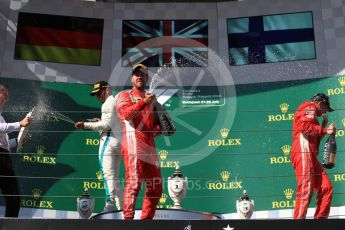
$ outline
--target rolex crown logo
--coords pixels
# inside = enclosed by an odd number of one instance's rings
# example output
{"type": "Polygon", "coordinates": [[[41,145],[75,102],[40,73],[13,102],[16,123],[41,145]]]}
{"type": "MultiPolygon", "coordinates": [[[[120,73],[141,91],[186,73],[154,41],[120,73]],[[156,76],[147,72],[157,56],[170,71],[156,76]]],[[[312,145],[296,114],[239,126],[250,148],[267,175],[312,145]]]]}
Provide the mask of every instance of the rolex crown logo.
{"type": "Polygon", "coordinates": [[[168,196],[164,193],[162,193],[162,195],[160,199],[159,200],[160,204],[164,204],[166,201],[168,196]]]}
{"type": "Polygon", "coordinates": [[[38,145],[36,148],[36,153],[39,155],[43,154],[45,150],[45,147],[42,145],[38,145]]]}
{"type": "Polygon", "coordinates": [[[288,155],[289,154],[291,150],[291,146],[289,145],[285,145],[281,147],[282,150],[284,155],[288,155]]]}
{"type": "Polygon", "coordinates": [[[166,160],[166,159],[168,155],[168,151],[164,150],[160,150],[162,151],[159,151],[159,155],[161,160],[166,160]]]}
{"type": "Polygon", "coordinates": [[[220,174],[223,181],[227,181],[228,180],[230,176],[230,172],[228,171],[222,171],[220,174]]]}
{"type": "Polygon", "coordinates": [[[227,139],[230,130],[226,128],[222,128],[220,131],[220,133],[221,137],[225,139],[226,137],[227,139]]]}
{"type": "Polygon", "coordinates": [[[282,113],[286,113],[288,111],[289,105],[290,104],[285,103],[281,103],[283,104],[279,104],[281,105],[279,106],[281,110],[282,113]]]}
{"type": "Polygon", "coordinates": [[[294,189],[293,191],[290,187],[289,189],[285,189],[284,192],[286,199],[291,199],[294,192],[294,189]]]}
{"type": "Polygon", "coordinates": [[[342,76],[338,78],[338,80],[341,86],[345,86],[345,76],[342,76]]]}
{"type": "Polygon", "coordinates": [[[34,199],[39,199],[39,198],[41,195],[42,191],[40,189],[36,188],[32,190],[32,192],[34,199]]]}
{"type": "Polygon", "coordinates": [[[343,126],[345,127],[345,118],[343,118],[342,121],[343,126]]]}
{"type": "Polygon", "coordinates": [[[96,172],[96,176],[99,181],[102,181],[103,179],[103,175],[101,170],[100,170],[96,172]]]}

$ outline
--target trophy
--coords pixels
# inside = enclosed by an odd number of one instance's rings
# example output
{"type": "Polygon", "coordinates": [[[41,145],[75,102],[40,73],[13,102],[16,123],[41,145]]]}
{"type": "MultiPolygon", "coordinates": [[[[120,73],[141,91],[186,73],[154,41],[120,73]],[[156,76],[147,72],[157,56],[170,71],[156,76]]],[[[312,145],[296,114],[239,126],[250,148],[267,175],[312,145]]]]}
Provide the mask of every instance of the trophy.
{"type": "Polygon", "coordinates": [[[246,192],[246,190],[244,190],[242,195],[239,200],[236,201],[236,207],[238,215],[240,219],[250,219],[253,213],[254,207],[254,201],[250,199],[246,192]]]}
{"type": "Polygon", "coordinates": [[[172,177],[168,177],[168,190],[170,198],[173,200],[174,204],[172,208],[173,209],[182,209],[182,207],[181,203],[182,199],[185,195],[187,190],[187,177],[183,178],[183,174],[182,173],[179,169],[179,165],[177,163],[176,165],[176,169],[174,173],[173,172],[172,177]]]}
{"type": "Polygon", "coordinates": [[[77,198],[77,209],[81,219],[87,219],[92,215],[94,208],[95,202],[94,200],[89,193],[87,189],[85,189],[85,190],[82,195],[82,196],[77,198]]]}

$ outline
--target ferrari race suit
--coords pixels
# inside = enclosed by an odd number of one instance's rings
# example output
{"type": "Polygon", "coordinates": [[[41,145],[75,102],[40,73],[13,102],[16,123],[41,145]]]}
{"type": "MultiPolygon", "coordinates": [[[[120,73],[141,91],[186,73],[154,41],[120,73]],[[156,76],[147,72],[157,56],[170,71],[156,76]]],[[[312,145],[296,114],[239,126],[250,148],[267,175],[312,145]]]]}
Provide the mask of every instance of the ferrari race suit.
{"type": "Polygon", "coordinates": [[[326,172],[318,160],[319,145],[323,137],[327,132],[327,129],[319,125],[317,117],[317,109],[313,102],[309,101],[301,104],[295,113],[293,123],[293,143],[290,157],[295,171],[297,184],[294,214],[294,219],[305,219],[306,217],[308,207],[315,190],[317,193],[316,204],[316,208],[314,216],[315,219],[326,218],[328,217],[332,198],[333,188],[329,178],[326,172]]]}
{"type": "Polygon", "coordinates": [[[101,120],[94,122],[84,122],[84,128],[99,131],[101,134],[99,149],[99,163],[102,173],[105,186],[106,196],[106,206],[105,211],[110,211],[114,208],[111,204],[115,203],[118,210],[122,210],[123,202],[123,193],[119,179],[119,172],[121,156],[120,151],[121,124],[116,114],[116,98],[111,94],[105,101],[102,106],[101,111],[101,120]]]}
{"type": "Polygon", "coordinates": [[[6,123],[1,113],[0,114],[0,188],[5,197],[6,208],[5,213],[5,217],[18,217],[20,208],[20,203],[19,188],[17,178],[15,177],[15,173],[12,167],[12,162],[11,158],[9,154],[10,152],[10,148],[17,146],[16,139],[9,139],[8,134],[14,131],[20,131],[20,126],[19,122],[10,123],[6,123]]]}
{"type": "Polygon", "coordinates": [[[117,103],[117,112],[120,119],[123,124],[121,152],[124,160],[126,175],[126,183],[124,191],[124,219],[133,219],[135,212],[135,203],[143,181],[145,182],[146,191],[143,201],[141,219],[153,219],[157,204],[161,196],[162,192],[161,171],[160,173],[159,163],[154,140],[155,136],[160,135],[160,127],[157,120],[154,117],[152,104],[146,104],[143,99],[146,91],[141,91],[135,88],[131,90],[119,92],[117,103]]]}

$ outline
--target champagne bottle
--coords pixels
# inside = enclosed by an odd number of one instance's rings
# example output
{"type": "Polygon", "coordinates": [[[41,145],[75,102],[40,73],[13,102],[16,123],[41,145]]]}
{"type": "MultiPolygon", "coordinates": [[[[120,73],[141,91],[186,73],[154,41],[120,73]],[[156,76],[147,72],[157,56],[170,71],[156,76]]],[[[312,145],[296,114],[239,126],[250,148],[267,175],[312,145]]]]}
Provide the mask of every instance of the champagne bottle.
{"type": "Polygon", "coordinates": [[[323,162],[322,164],[324,168],[330,169],[334,168],[335,164],[335,160],[337,147],[336,143],[335,134],[330,134],[325,144],[323,158],[323,162]]]}
{"type": "Polygon", "coordinates": [[[98,118],[91,118],[83,120],[85,122],[97,122],[101,120],[98,118]]]}
{"type": "Polygon", "coordinates": [[[169,136],[175,133],[176,129],[176,128],[171,119],[169,115],[162,105],[158,102],[156,102],[154,106],[154,115],[159,122],[162,129],[162,134],[165,136],[169,136]]]}

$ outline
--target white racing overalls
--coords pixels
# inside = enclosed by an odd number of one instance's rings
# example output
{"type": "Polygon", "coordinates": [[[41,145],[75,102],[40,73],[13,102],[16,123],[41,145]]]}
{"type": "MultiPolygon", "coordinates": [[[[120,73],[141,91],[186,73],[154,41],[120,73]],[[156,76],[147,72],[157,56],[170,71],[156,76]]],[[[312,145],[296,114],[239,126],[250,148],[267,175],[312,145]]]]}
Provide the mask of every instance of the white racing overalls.
{"type": "Polygon", "coordinates": [[[105,187],[106,197],[106,206],[110,203],[115,203],[118,210],[122,210],[123,204],[123,192],[119,178],[119,172],[121,156],[120,149],[121,131],[122,127],[116,113],[116,98],[111,94],[105,101],[102,106],[101,110],[102,114],[101,116],[101,120],[96,122],[84,122],[84,128],[99,131],[101,134],[99,149],[99,162],[100,168],[103,174],[103,178],[105,187]]]}

